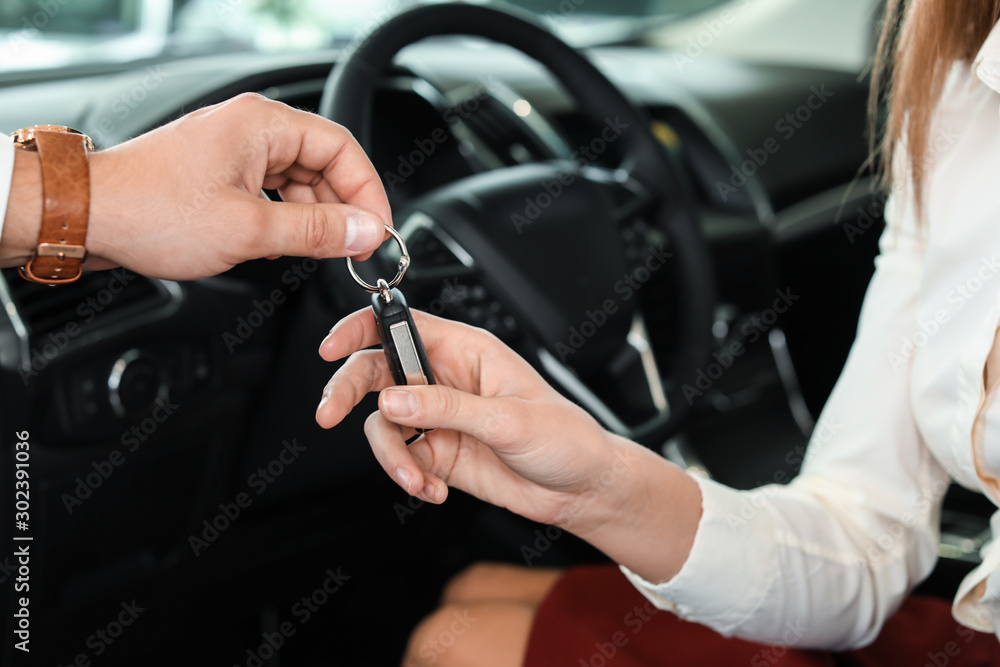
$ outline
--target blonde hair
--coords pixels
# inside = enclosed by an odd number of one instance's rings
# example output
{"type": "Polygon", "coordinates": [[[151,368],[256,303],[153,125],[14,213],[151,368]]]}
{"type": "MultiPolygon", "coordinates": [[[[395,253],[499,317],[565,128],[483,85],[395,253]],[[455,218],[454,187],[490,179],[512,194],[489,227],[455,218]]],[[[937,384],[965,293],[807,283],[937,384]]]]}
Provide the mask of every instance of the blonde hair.
{"type": "Polygon", "coordinates": [[[919,208],[922,199],[924,170],[933,111],[940,98],[947,73],[955,61],[971,63],[1000,16],[1000,0],[887,0],[884,23],[878,43],[869,99],[871,157],[882,170],[883,184],[887,189],[893,184],[891,166],[901,138],[906,137],[907,155],[915,190],[914,194],[919,208]],[[882,103],[887,103],[887,115],[881,140],[877,139],[882,103]]]}

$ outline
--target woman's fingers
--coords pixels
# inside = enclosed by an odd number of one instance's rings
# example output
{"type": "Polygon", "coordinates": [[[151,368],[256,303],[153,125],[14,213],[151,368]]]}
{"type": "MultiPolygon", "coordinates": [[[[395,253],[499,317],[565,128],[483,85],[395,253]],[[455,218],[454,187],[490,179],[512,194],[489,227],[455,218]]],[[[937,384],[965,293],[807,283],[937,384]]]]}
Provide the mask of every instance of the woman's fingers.
{"type": "MultiPolygon", "coordinates": [[[[458,445],[459,434],[439,431],[432,434],[426,434],[411,443],[408,447],[408,451],[424,473],[424,483],[419,496],[423,499],[438,504],[444,502],[448,494],[448,485],[445,481],[455,461],[458,445]],[[447,460],[451,465],[444,464],[447,460]]],[[[398,427],[405,431],[410,430],[406,427],[398,427]]]]}
{"type": "MultiPolygon", "coordinates": [[[[393,384],[381,350],[362,350],[380,342],[373,314],[370,308],[364,308],[349,315],[338,322],[320,345],[320,354],[326,361],[333,361],[351,355],[347,362],[336,372],[326,387],[316,415],[318,423],[325,428],[330,428],[340,422],[346,415],[368,392],[380,390],[393,384]]],[[[431,336],[435,336],[452,326],[463,326],[420,313],[415,315],[431,336]]]]}
{"type": "Polygon", "coordinates": [[[322,428],[331,428],[339,423],[369,393],[392,385],[393,381],[387,367],[382,350],[363,350],[352,355],[335,373],[324,389],[316,414],[316,420],[322,428]]]}
{"type": "Polygon", "coordinates": [[[337,322],[320,344],[319,353],[322,358],[327,361],[335,361],[351,354],[360,349],[367,348],[380,342],[373,314],[371,308],[367,307],[358,310],[337,322]]]}
{"type": "Polygon", "coordinates": [[[399,427],[389,422],[376,411],[366,419],[364,430],[376,459],[389,476],[409,495],[417,495],[423,487],[423,473],[408,450],[399,427]]]}
{"type": "Polygon", "coordinates": [[[383,390],[379,397],[379,409],[394,423],[415,428],[442,428],[465,433],[492,446],[503,446],[517,443],[522,428],[521,399],[514,397],[484,397],[442,385],[424,385],[420,386],[390,386],[383,390]]]}
{"type": "Polygon", "coordinates": [[[499,461],[493,452],[478,442],[471,441],[455,431],[441,429],[425,434],[406,446],[405,435],[413,430],[393,423],[377,411],[366,420],[365,432],[377,460],[389,476],[406,492],[428,502],[439,504],[446,500],[450,486],[467,492],[491,502],[502,501],[505,497],[503,490],[512,488],[523,481],[499,461]]]}
{"type": "MultiPolygon", "coordinates": [[[[450,359],[460,358],[466,361],[475,358],[484,350],[490,347],[504,347],[501,342],[486,332],[467,325],[416,310],[410,311],[429,354],[443,346],[448,349],[450,359]]],[[[340,320],[321,343],[319,350],[320,356],[327,361],[333,361],[347,356],[356,350],[381,343],[371,308],[363,308],[340,320]]]]}
{"type": "Polygon", "coordinates": [[[378,411],[370,415],[365,424],[365,432],[377,461],[390,477],[408,494],[433,503],[442,503],[447,496],[447,485],[430,470],[435,456],[430,450],[430,444],[420,439],[408,448],[404,439],[401,427],[388,421],[378,411]]]}

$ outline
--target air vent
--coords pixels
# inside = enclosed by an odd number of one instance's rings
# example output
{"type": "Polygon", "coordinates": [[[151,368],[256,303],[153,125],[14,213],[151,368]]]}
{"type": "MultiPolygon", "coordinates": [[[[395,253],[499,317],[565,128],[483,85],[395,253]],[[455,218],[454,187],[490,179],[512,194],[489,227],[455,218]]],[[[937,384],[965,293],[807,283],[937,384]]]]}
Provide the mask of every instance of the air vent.
{"type": "Polygon", "coordinates": [[[3,275],[20,318],[34,337],[65,326],[68,322],[76,322],[82,327],[107,318],[111,315],[128,310],[153,308],[167,301],[169,297],[157,282],[123,269],[95,272],[85,272],[79,280],[68,285],[54,286],[42,285],[22,280],[15,269],[4,269],[3,275]]]}

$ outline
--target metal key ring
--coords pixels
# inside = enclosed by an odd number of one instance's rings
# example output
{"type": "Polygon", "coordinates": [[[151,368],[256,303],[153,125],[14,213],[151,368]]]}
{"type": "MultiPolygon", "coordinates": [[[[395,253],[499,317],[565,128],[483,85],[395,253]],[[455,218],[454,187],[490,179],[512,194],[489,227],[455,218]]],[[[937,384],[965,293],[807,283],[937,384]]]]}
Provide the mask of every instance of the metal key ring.
{"type": "Polygon", "coordinates": [[[385,229],[395,240],[399,246],[401,251],[401,255],[398,264],[398,270],[396,275],[392,280],[387,283],[383,280],[379,279],[378,283],[383,283],[386,287],[370,284],[361,279],[354,268],[351,257],[346,258],[349,271],[351,275],[358,284],[367,291],[371,293],[383,292],[384,289],[390,289],[397,286],[400,282],[410,264],[410,257],[403,239],[399,233],[391,226],[385,224],[385,229]]]}

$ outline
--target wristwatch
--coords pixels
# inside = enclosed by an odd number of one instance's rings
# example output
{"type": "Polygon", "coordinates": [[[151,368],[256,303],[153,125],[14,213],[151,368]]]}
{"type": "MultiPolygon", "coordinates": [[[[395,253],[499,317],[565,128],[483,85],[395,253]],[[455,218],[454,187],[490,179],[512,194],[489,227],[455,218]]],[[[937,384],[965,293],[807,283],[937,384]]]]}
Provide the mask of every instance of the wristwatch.
{"type": "Polygon", "coordinates": [[[18,270],[25,280],[51,285],[71,283],[78,279],[82,273],[81,265],[86,254],[85,246],[90,208],[90,180],[88,154],[94,150],[94,142],[83,133],[64,126],[48,125],[37,125],[18,130],[10,136],[18,149],[38,152],[41,167],[43,204],[41,225],[35,254],[27,264],[18,270]]]}

